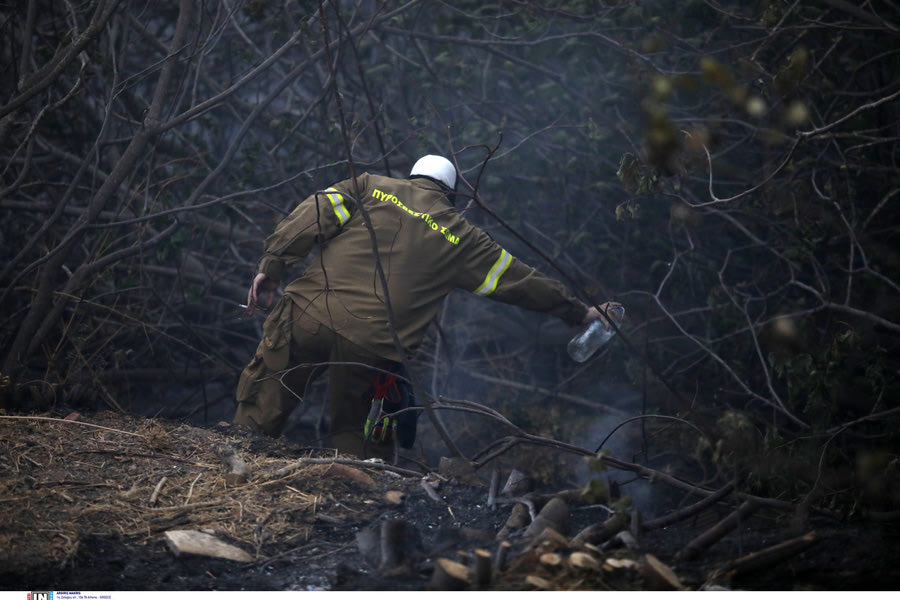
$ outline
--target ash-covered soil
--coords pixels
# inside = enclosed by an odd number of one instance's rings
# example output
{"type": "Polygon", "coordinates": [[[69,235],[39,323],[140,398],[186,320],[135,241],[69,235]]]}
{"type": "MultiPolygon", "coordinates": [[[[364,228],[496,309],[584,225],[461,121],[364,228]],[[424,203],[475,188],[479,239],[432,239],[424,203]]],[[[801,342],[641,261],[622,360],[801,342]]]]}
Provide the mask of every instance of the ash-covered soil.
{"type": "MultiPolygon", "coordinates": [[[[526,526],[507,527],[515,501],[488,507],[487,476],[467,471],[464,465],[449,463],[429,474],[400,471],[270,439],[224,425],[206,428],[104,412],[65,422],[53,415],[0,417],[0,590],[55,589],[108,590],[414,590],[452,587],[497,589],[624,590],[725,587],[731,589],[897,589],[900,575],[895,556],[900,548],[897,523],[849,524],[826,519],[791,525],[790,516],[761,511],[695,559],[678,558],[678,552],[735,507],[723,504],[671,527],[638,533],[630,549],[617,537],[603,543],[576,544],[573,540],[583,528],[609,520],[609,507],[583,503],[573,489],[564,494],[568,511],[562,534],[534,534],[526,526]],[[166,533],[179,530],[204,532],[244,553],[246,562],[176,552],[166,533]],[[728,573],[736,559],[814,530],[815,544],[743,574],[728,573]],[[434,576],[441,560],[461,564],[463,580],[434,576]],[[502,566],[496,562],[501,547],[500,535],[509,545],[502,566]],[[234,476],[234,458],[247,467],[246,477],[234,476]],[[476,568],[478,553],[493,569],[476,568]],[[400,534],[383,539],[383,529],[400,534]]],[[[530,521],[555,490],[541,490],[525,497],[530,521]]]]}

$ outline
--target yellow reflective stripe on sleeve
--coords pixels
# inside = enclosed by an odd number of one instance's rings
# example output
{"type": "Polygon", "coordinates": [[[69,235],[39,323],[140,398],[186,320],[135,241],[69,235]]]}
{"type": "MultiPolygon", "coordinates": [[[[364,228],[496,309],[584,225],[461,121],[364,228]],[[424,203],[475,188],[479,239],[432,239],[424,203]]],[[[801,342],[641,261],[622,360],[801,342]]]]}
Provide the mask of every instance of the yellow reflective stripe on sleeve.
{"type": "Polygon", "coordinates": [[[335,188],[327,188],[325,191],[328,198],[339,221],[339,224],[342,226],[349,220],[350,216],[347,208],[344,203],[344,197],[335,188]]]}
{"type": "Polygon", "coordinates": [[[501,250],[501,255],[491,268],[482,283],[473,293],[483,296],[487,296],[495,291],[500,278],[506,270],[511,262],[512,256],[505,250],[501,250]]]}

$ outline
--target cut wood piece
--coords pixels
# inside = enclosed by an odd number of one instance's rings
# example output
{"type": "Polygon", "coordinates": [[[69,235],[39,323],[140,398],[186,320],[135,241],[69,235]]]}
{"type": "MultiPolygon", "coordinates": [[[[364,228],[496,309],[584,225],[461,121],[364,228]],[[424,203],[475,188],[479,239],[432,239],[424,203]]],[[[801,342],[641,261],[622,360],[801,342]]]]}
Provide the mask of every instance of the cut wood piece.
{"type": "Polygon", "coordinates": [[[407,557],[407,546],[411,537],[408,530],[410,526],[404,519],[388,519],[381,522],[380,531],[380,544],[381,558],[379,568],[382,570],[389,570],[401,565],[407,557]]]}
{"type": "Polygon", "coordinates": [[[528,549],[538,549],[543,552],[550,552],[563,549],[569,547],[569,540],[564,536],[551,527],[547,527],[540,532],[532,541],[528,546],[528,549]]]}
{"type": "Polygon", "coordinates": [[[445,558],[438,558],[435,562],[434,570],[431,582],[431,588],[436,590],[449,591],[457,591],[465,589],[469,585],[470,571],[466,566],[458,562],[445,558]]]}
{"type": "Polygon", "coordinates": [[[619,512],[614,515],[602,523],[590,525],[581,530],[572,541],[572,545],[577,548],[586,544],[599,545],[610,539],[625,528],[629,524],[630,520],[629,516],[623,512],[619,512]]]}
{"type": "Polygon", "coordinates": [[[213,557],[240,562],[252,562],[252,558],[246,551],[227,543],[208,533],[194,530],[172,530],[165,532],[167,545],[176,556],[180,556],[184,554],[213,557]]]}
{"type": "Polygon", "coordinates": [[[575,551],[569,557],[569,562],[571,566],[581,569],[592,570],[597,570],[601,567],[599,561],[589,553],[585,552],[575,551]]]}
{"type": "Polygon", "coordinates": [[[557,567],[562,564],[563,560],[560,554],[555,552],[549,552],[541,555],[539,561],[540,559],[541,564],[552,567],[557,567]]]}
{"type": "Polygon", "coordinates": [[[490,552],[484,549],[476,549],[473,553],[474,575],[474,584],[477,589],[486,589],[490,587],[492,575],[492,557],[490,552]]]}
{"type": "Polygon", "coordinates": [[[693,540],[675,556],[679,560],[691,560],[697,557],[736,527],[745,519],[762,506],[754,499],[748,499],[738,508],[718,523],[693,540]]]}
{"type": "Polygon", "coordinates": [[[531,490],[533,483],[530,477],[517,469],[513,469],[510,474],[504,486],[501,491],[502,495],[509,497],[521,496],[531,490]]]}
{"type": "Polygon", "coordinates": [[[642,571],[646,583],[650,589],[659,591],[676,590],[683,590],[685,589],[679,577],[666,565],[651,554],[646,554],[642,566],[642,571]]]}
{"type": "Polygon", "coordinates": [[[604,563],[604,567],[609,567],[605,570],[623,569],[626,568],[634,568],[638,566],[637,562],[631,559],[627,558],[617,558],[611,557],[606,559],[604,563]]]}
{"type": "Polygon", "coordinates": [[[528,525],[530,516],[529,515],[528,507],[520,503],[516,503],[513,507],[507,520],[503,528],[498,533],[496,537],[499,541],[505,539],[512,533],[528,525]]]}
{"type": "Polygon", "coordinates": [[[778,563],[804,551],[818,541],[816,532],[812,531],[802,536],[788,540],[742,557],[737,559],[722,570],[729,579],[778,563]]]}
{"type": "Polygon", "coordinates": [[[527,575],[525,580],[526,584],[530,585],[539,589],[546,590],[551,590],[553,586],[551,582],[541,577],[534,575],[527,575]]]}
{"type": "Polygon", "coordinates": [[[524,534],[527,538],[538,534],[548,527],[553,529],[559,533],[564,535],[568,533],[570,512],[567,503],[559,497],[553,497],[544,506],[538,514],[536,518],[526,530],[524,534]]]}
{"type": "Polygon", "coordinates": [[[494,563],[494,569],[501,571],[506,568],[506,562],[511,545],[509,541],[504,541],[499,544],[494,563]]]}

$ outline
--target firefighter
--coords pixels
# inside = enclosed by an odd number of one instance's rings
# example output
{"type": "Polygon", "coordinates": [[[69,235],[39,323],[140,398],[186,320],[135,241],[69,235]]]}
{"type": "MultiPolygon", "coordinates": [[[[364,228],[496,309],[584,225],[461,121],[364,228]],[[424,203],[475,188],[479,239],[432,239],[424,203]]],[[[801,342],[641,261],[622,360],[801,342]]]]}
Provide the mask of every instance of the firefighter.
{"type": "Polygon", "coordinates": [[[571,326],[603,318],[601,312],[577,299],[559,282],[545,276],[512,256],[480,229],[467,222],[453,207],[457,177],[454,165],[444,157],[429,154],[416,161],[407,180],[366,173],[312,194],[275,227],[274,233],[266,239],[264,253],[248,293],[248,310],[270,306],[286,265],[300,261],[318,244],[320,251],[301,277],[284,286],[283,295],[263,323],[263,337],[253,358],[241,374],[236,395],[238,404],[233,423],[255,428],[273,436],[279,435],[309,382],[327,367],[331,446],[345,454],[385,457],[393,455],[393,448],[366,440],[366,423],[371,399],[366,397],[375,375],[392,371],[417,348],[447,293],[458,287],[478,295],[557,316],[571,326]]]}

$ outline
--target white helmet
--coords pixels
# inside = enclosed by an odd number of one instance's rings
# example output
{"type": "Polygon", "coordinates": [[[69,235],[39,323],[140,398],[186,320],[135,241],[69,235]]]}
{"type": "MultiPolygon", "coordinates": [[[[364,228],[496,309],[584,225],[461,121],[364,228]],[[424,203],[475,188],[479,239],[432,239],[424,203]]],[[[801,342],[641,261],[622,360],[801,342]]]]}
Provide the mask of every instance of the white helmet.
{"type": "Polygon", "coordinates": [[[419,176],[424,176],[432,179],[445,185],[450,189],[455,190],[457,175],[455,167],[447,158],[436,155],[427,155],[420,158],[413,166],[410,173],[410,177],[419,176]]]}

